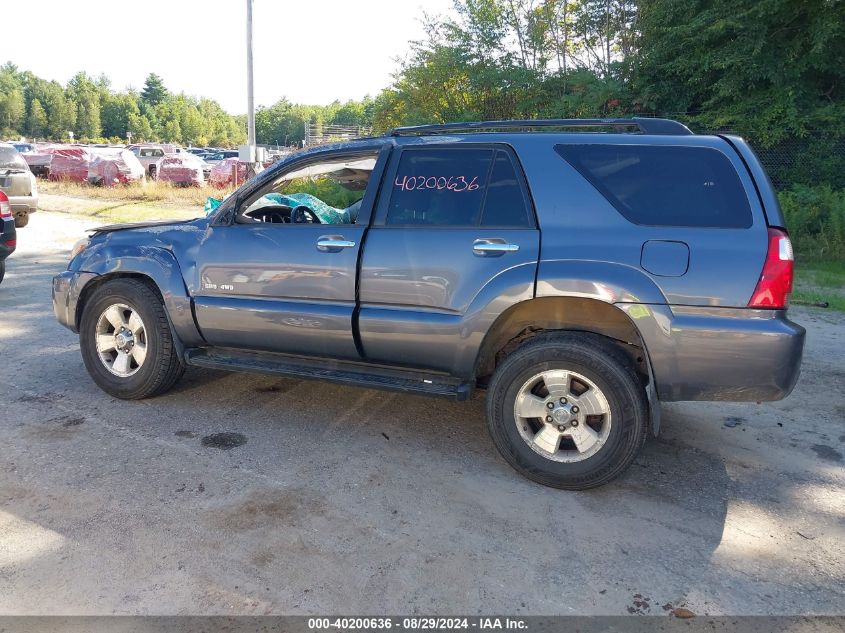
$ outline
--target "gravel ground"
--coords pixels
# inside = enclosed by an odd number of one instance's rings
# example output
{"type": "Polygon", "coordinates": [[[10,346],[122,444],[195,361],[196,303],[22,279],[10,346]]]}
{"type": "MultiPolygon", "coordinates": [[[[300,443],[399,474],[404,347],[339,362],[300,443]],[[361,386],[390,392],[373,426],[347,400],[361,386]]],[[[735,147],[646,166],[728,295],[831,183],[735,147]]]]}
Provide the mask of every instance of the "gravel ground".
{"type": "Polygon", "coordinates": [[[610,486],[573,494],[540,487],[518,476],[498,457],[485,429],[482,398],[456,403],[280,378],[191,370],[167,396],[140,402],[115,401],[93,385],[83,368],[76,336],[55,323],[50,302],[50,277],[66,265],[67,251],[89,222],[41,211],[23,231],[0,290],[0,344],[5,390],[0,420],[0,614],[261,614],[360,613],[663,614],[680,605],[698,614],[844,614],[845,597],[845,314],[795,309],[792,317],[809,329],[802,376],[794,394],[784,402],[764,404],[688,403],[665,405],[661,437],[650,440],[630,471],[610,486]]]}

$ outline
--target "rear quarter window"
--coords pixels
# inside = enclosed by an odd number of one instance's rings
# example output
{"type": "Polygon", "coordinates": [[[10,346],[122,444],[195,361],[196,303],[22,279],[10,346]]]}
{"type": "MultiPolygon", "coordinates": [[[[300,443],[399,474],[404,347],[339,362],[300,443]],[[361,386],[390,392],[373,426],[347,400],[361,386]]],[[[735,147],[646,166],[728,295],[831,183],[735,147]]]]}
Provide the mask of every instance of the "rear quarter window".
{"type": "Polygon", "coordinates": [[[0,169],[13,169],[28,170],[28,166],[25,160],[15,148],[11,146],[0,146],[0,169]]]}
{"type": "Polygon", "coordinates": [[[752,224],[752,213],[744,188],[730,160],[721,152],[712,148],[645,145],[556,145],[555,150],[587,180],[629,221],[641,225],[710,228],[749,228],[752,224]]]}

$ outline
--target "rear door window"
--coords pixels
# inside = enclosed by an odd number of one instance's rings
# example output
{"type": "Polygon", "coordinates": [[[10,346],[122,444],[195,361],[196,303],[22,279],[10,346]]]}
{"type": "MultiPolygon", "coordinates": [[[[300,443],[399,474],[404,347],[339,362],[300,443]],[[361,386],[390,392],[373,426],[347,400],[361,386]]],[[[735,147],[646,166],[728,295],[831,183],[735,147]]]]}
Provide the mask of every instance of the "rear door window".
{"type": "Polygon", "coordinates": [[[495,157],[486,194],[481,225],[488,226],[529,227],[533,225],[523,190],[520,184],[516,170],[509,155],[503,151],[497,151],[495,157]]]}
{"type": "Polygon", "coordinates": [[[600,192],[628,220],[639,225],[715,228],[749,228],[752,224],[752,213],[744,188],[730,160],[721,152],[713,148],[697,147],[587,144],[583,145],[556,145],[555,150],[600,192]]]}
{"type": "Polygon", "coordinates": [[[411,225],[463,227],[472,226],[528,227],[533,225],[522,187],[511,159],[507,152],[491,148],[440,148],[410,149],[403,151],[392,186],[386,224],[391,225],[411,225]]]}

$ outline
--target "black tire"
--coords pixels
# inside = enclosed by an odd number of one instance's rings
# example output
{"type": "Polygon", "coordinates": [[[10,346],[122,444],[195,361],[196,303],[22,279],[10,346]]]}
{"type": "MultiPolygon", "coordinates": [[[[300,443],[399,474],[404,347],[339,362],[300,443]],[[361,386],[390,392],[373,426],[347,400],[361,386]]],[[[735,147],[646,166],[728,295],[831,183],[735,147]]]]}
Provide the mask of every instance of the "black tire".
{"type": "Polygon", "coordinates": [[[145,282],[135,279],[116,279],[102,284],[85,303],[80,325],[80,347],[85,366],[95,383],[108,394],[121,399],[142,399],[166,393],[181,377],[185,368],[178,355],[169,322],[160,298],[145,282]],[[126,304],[138,312],[145,326],[147,355],[137,372],[130,376],[120,377],[110,372],[100,359],[95,343],[97,320],[109,306],[118,303],[126,304]]]}
{"type": "Polygon", "coordinates": [[[156,176],[157,170],[155,166],[150,166],[149,171],[149,176],[151,180],[157,180],[156,176]]]}
{"type": "Polygon", "coordinates": [[[629,358],[611,343],[602,337],[585,333],[567,332],[538,335],[509,355],[498,367],[489,386],[487,397],[487,417],[490,434],[498,450],[508,463],[527,478],[547,486],[569,490],[581,490],[603,485],[621,474],[633,461],[646,439],[648,424],[648,411],[646,395],[629,358]],[[518,429],[514,412],[515,401],[521,387],[537,373],[554,369],[567,369],[578,373],[593,382],[603,393],[610,408],[612,422],[605,443],[591,456],[576,462],[559,462],[545,457],[531,448],[518,429]]]}
{"type": "Polygon", "coordinates": [[[29,222],[29,213],[24,213],[19,215],[15,215],[14,222],[16,228],[23,228],[27,226],[29,222]]]}
{"type": "Polygon", "coordinates": [[[0,282],[1,284],[3,280],[5,275],[5,260],[0,260],[0,282]]]}

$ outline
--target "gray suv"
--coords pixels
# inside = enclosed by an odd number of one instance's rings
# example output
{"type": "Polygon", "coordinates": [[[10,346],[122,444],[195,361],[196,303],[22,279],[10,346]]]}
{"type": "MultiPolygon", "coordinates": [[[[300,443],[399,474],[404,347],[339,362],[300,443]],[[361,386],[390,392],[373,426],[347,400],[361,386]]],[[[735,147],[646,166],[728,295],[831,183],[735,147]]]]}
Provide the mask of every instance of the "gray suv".
{"type": "Polygon", "coordinates": [[[661,400],[764,401],[786,398],[798,379],[805,331],[785,316],[793,275],[792,250],[775,193],[757,158],[740,137],[694,135],[678,122],[657,119],[486,121],[396,129],[385,136],[310,149],[282,161],[242,186],[208,217],[191,221],[105,226],[75,248],[68,269],[52,281],[57,320],[79,334],[83,360],[93,380],[115,398],[138,399],[165,393],[190,366],[285,375],[464,400],[476,389],[486,390],[487,421],[495,446],[514,468],[534,481],[569,490],[603,485],[628,467],[650,433],[659,431],[661,400]]]}

